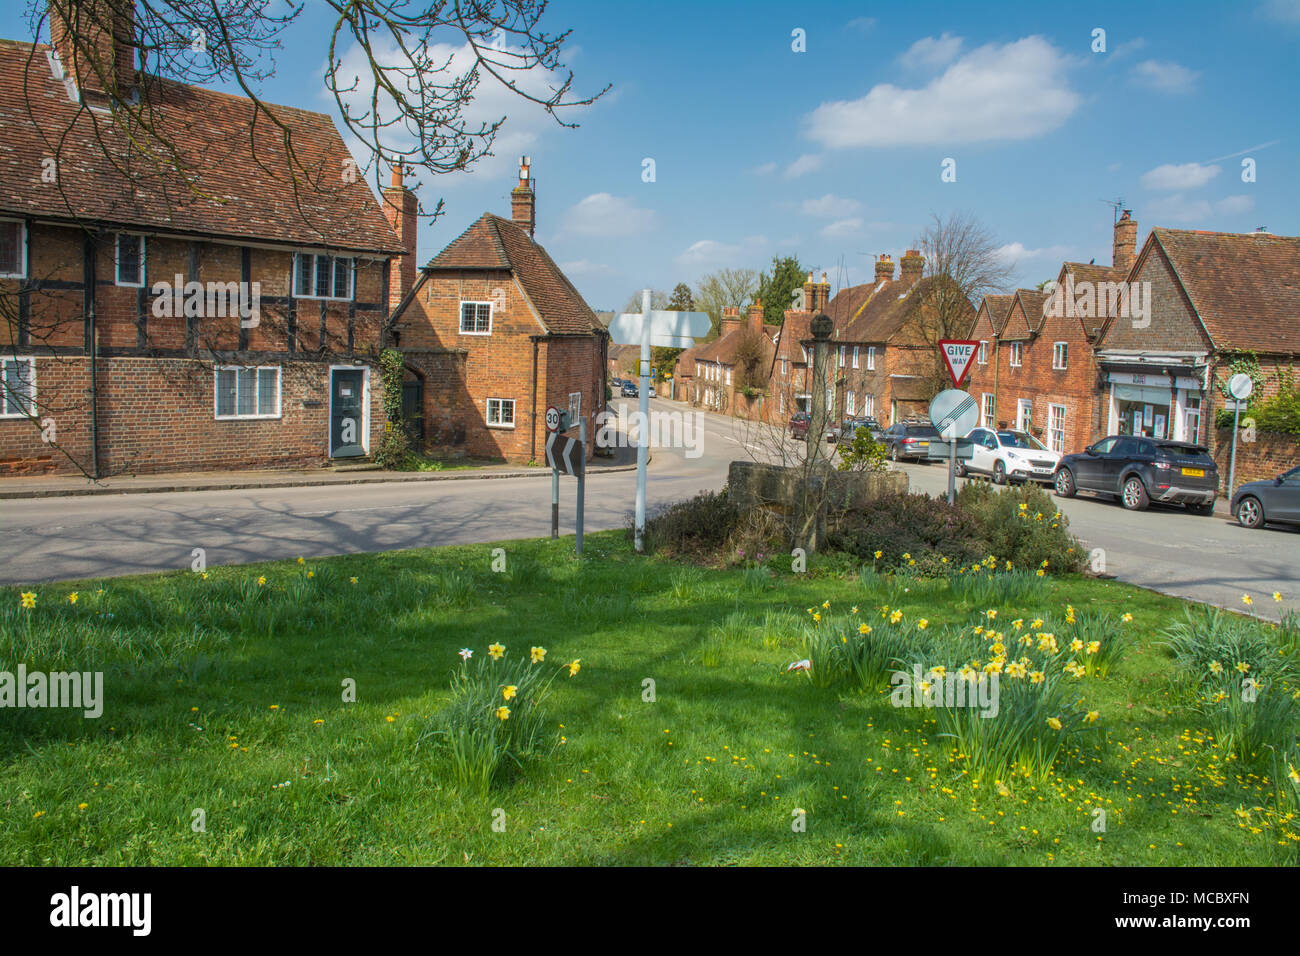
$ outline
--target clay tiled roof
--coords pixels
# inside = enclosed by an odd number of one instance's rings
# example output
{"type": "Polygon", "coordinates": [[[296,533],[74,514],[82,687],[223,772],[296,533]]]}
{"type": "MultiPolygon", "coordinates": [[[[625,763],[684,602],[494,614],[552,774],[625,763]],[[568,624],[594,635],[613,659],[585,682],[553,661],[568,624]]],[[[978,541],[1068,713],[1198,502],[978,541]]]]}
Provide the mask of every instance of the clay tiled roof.
{"type": "Polygon", "coordinates": [[[545,251],[520,227],[511,221],[486,212],[424,267],[425,273],[452,270],[500,270],[512,272],[520,282],[548,331],[557,334],[581,334],[604,331],[603,326],[577,290],[545,251]]]}
{"type": "Polygon", "coordinates": [[[1151,239],[1163,249],[1217,350],[1252,350],[1269,353],[1300,353],[1300,237],[1286,237],[1267,234],[1238,234],[1153,228],[1151,239]]]}
{"type": "Polygon", "coordinates": [[[933,279],[927,278],[910,285],[900,280],[888,280],[877,284],[870,297],[844,329],[839,338],[851,342],[888,342],[905,325],[913,310],[923,299],[933,279]]]}
{"type": "Polygon", "coordinates": [[[340,173],[352,159],[331,119],[324,114],[268,104],[266,108],[290,130],[294,148],[308,180],[296,192],[289,179],[282,131],[263,114],[252,126],[254,108],[247,98],[148,77],[143,91],[153,105],[152,120],[185,157],[198,183],[189,187],[178,172],[159,176],[152,168],[128,180],[105,156],[106,149],[122,166],[132,166],[123,133],[106,111],[84,109],[71,101],[62,83],[55,80],[43,46],[0,39],[0,209],[8,213],[139,228],[157,232],[252,240],[382,254],[400,254],[402,247],[363,176],[344,184],[340,173]],[[58,187],[41,181],[42,159],[55,156],[58,149],[58,187]]]}
{"type": "Polygon", "coordinates": [[[1102,265],[1065,262],[1062,267],[1062,276],[1067,272],[1071,274],[1075,283],[1086,281],[1093,283],[1110,282],[1123,282],[1127,277],[1127,270],[1102,265]]]}
{"type": "Polygon", "coordinates": [[[678,356],[675,365],[674,377],[693,377],[695,373],[695,362],[699,352],[705,348],[708,343],[702,343],[686,349],[678,356]]]}
{"type": "Polygon", "coordinates": [[[868,300],[876,288],[876,284],[863,284],[842,289],[826,306],[825,313],[832,319],[836,333],[839,333],[846,328],[868,300]]]}
{"type": "Polygon", "coordinates": [[[1020,289],[1015,293],[1020,302],[1030,329],[1035,332],[1041,330],[1044,318],[1044,305],[1050,297],[1049,293],[1027,289],[1020,289]]]}
{"type": "Polygon", "coordinates": [[[1005,325],[1015,295],[1009,295],[991,294],[984,297],[983,308],[988,312],[994,333],[1000,335],[1005,325]]]}
{"type": "Polygon", "coordinates": [[[779,343],[774,357],[788,360],[792,365],[803,363],[802,343],[811,339],[810,324],[812,316],[810,312],[789,310],[784,313],[779,335],[779,343]]]}

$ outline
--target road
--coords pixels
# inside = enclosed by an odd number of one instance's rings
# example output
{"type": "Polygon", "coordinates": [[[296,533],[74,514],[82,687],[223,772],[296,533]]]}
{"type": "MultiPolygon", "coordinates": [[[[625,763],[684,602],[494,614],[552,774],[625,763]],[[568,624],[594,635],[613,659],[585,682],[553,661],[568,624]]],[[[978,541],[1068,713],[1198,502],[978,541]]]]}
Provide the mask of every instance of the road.
{"type": "MultiPolygon", "coordinates": [[[[0,501],[0,583],[13,584],[190,568],[194,548],[203,548],[209,566],[268,560],[545,536],[550,532],[550,473],[522,478],[121,495],[0,501]]],[[[1181,596],[1241,609],[1241,594],[1252,594],[1254,612],[1276,618],[1279,608],[1270,596],[1278,590],[1287,598],[1280,607],[1300,608],[1300,533],[1288,530],[1246,531],[1224,517],[1199,517],[1168,507],[1135,514],[1107,501],[1079,498],[1057,502],[1086,546],[1105,550],[1106,571],[1126,581],[1181,596]]],[[[722,486],[731,460],[772,457],[761,432],[726,416],[698,413],[703,428],[695,448],[657,448],[649,471],[648,504],[651,508],[722,486]]],[[[629,526],[635,491],[634,472],[589,476],[585,526],[591,531],[629,526]]],[[[946,469],[938,464],[905,464],[912,489],[939,495],[946,487],[946,469]]],[[[575,481],[561,479],[561,530],[571,534],[575,481]]],[[[657,398],[652,409],[682,412],[683,406],[657,398]]]]}

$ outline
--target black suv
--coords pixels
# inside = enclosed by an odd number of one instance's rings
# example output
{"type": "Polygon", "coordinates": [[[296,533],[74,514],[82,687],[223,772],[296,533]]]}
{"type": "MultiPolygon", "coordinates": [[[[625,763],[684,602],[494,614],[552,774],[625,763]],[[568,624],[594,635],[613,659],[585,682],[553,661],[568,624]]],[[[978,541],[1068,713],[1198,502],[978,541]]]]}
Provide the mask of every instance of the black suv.
{"type": "Polygon", "coordinates": [[[929,444],[932,439],[940,439],[940,433],[932,424],[917,422],[904,422],[891,425],[879,440],[885,445],[888,456],[893,461],[908,458],[924,461],[928,458],[929,444]]]}
{"type": "Polygon", "coordinates": [[[1104,438],[1083,452],[1064,456],[1059,463],[1054,475],[1055,492],[1062,497],[1073,497],[1078,491],[1095,492],[1116,496],[1127,510],[1145,510],[1152,501],[1184,504],[1197,515],[1212,515],[1219,482],[1217,466],[1204,446],[1184,442],[1133,436],[1120,435],[1104,438]]]}

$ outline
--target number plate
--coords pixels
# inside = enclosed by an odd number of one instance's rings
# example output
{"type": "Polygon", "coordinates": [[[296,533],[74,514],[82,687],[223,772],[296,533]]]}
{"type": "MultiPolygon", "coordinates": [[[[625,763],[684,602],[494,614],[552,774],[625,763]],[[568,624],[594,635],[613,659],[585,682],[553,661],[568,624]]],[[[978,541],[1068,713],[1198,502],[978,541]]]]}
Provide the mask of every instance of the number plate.
{"type": "Polygon", "coordinates": [[[1192,477],[1204,477],[1205,473],[1203,469],[1187,468],[1182,468],[1181,471],[1182,475],[1192,477]]]}

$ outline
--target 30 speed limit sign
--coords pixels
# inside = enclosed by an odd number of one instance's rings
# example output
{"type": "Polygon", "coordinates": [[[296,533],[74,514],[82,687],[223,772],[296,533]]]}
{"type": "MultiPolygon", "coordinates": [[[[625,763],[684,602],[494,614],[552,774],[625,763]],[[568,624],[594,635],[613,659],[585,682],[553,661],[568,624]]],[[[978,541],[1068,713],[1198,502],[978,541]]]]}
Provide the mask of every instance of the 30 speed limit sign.
{"type": "Polygon", "coordinates": [[[560,412],[558,408],[554,406],[547,407],[545,415],[545,423],[547,430],[553,432],[557,430],[560,424],[560,412]]]}

